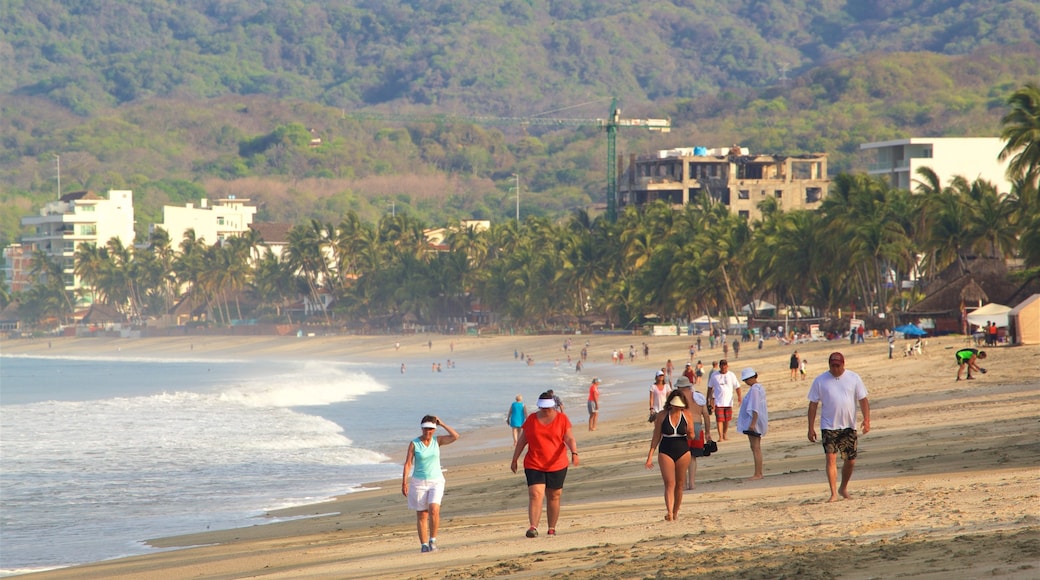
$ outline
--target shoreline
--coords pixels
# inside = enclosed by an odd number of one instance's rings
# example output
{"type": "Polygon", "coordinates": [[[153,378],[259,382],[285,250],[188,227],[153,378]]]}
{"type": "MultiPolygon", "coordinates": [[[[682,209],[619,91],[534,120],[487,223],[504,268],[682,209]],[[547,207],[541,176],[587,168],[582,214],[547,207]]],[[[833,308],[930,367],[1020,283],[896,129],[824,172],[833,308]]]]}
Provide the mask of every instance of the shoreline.
{"type": "MultiPolygon", "coordinates": [[[[1016,578],[1035,577],[1040,567],[1040,517],[1035,490],[1040,468],[1040,438],[1037,426],[1040,347],[992,348],[987,376],[971,383],[954,381],[953,351],[964,337],[929,339],[922,357],[887,359],[887,345],[877,338],[853,347],[843,340],[783,347],[769,342],[761,352],[748,342],[730,368],[756,367],[769,396],[770,432],[763,442],[766,479],[749,483],[751,456],[743,435],[720,444],[720,452],[699,462],[697,489],[687,493],[680,522],[663,523],[660,474],[643,468],[649,436],[644,399],[653,373],[669,356],[681,370],[690,337],[574,335],[575,352],[589,338],[595,369],[581,374],[589,380],[596,374],[624,393],[605,400],[618,405],[605,414],[596,433],[585,430],[585,408],[569,406],[583,464],[569,472],[565,490],[558,538],[526,540],[526,488],[521,477],[508,472],[510,435],[505,425],[469,432],[443,456],[448,484],[442,515],[441,550],[418,566],[413,513],[406,509],[395,479],[368,484],[377,487],[318,503],[268,512],[266,517],[295,519],[232,529],[145,540],[146,545],[174,550],[35,573],[32,578],[132,578],[243,577],[285,578],[438,577],[507,573],[518,578],[568,572],[573,578],[645,576],[652,569],[665,576],[745,577],[753,570],[791,573],[798,565],[827,571],[826,577],[948,576],[951,571],[1016,578]],[[827,504],[823,459],[818,446],[805,441],[805,397],[810,381],[787,381],[786,360],[794,348],[807,353],[810,377],[822,372],[828,351],[844,351],[850,369],[862,375],[870,393],[873,430],[862,438],[849,501],[827,504]],[[609,349],[645,341],[651,345],[650,359],[625,364],[614,380],[609,349]],[[745,547],[720,565],[711,549],[723,538],[745,547]],[[685,555],[680,562],[660,558],[666,544],[685,555]],[[840,554],[835,548],[852,538],[854,549],[840,554]]],[[[447,347],[453,336],[407,337],[197,337],[150,339],[62,339],[0,342],[0,355],[185,358],[190,357],[399,360],[404,355],[428,361],[430,356],[511,357],[514,346],[534,356],[537,365],[564,358],[561,335],[521,337],[454,337],[454,352],[447,347]]],[[[706,363],[723,352],[717,348],[700,353],[706,363]]]]}

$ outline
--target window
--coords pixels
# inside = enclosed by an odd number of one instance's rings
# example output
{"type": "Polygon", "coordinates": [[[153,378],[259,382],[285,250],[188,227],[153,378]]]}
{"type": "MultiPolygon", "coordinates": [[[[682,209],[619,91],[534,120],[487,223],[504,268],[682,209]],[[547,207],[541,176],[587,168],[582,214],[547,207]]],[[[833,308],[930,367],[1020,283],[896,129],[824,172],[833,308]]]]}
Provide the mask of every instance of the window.
{"type": "Polygon", "coordinates": [[[97,210],[95,205],[82,205],[77,207],[78,213],[93,213],[97,210]]]}
{"type": "Polygon", "coordinates": [[[218,216],[217,219],[217,225],[221,226],[225,225],[225,218],[222,216],[218,216]]]}
{"type": "Polygon", "coordinates": [[[89,236],[97,234],[97,228],[96,224],[84,224],[79,227],[79,235],[89,236]]]}
{"type": "Polygon", "coordinates": [[[749,215],[749,211],[745,210],[739,210],[738,212],[738,216],[745,221],[748,221],[750,216],[749,215]]]}
{"type": "Polygon", "coordinates": [[[774,190],[774,197],[780,200],[783,196],[783,190],[774,190]]]}
{"type": "Polygon", "coordinates": [[[740,189],[738,193],[738,198],[746,200],[749,199],[750,194],[749,190],[744,189],[740,189]]]}
{"type": "Polygon", "coordinates": [[[815,187],[806,188],[806,203],[814,203],[822,199],[822,189],[815,187]]]}

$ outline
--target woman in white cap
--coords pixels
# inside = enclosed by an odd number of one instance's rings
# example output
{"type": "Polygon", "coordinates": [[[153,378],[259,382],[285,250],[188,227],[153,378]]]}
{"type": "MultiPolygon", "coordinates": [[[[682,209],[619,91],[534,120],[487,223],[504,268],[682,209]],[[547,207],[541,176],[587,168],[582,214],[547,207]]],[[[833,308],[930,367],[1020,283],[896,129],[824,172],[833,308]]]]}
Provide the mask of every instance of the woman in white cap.
{"type": "Polygon", "coordinates": [[[742,370],[740,379],[750,388],[741,402],[737,419],[737,429],[748,436],[754,460],[754,474],[749,480],[763,479],[763,457],[761,447],[761,440],[768,430],[768,417],[766,396],[763,386],[758,381],[758,374],[753,368],[749,367],[742,370]]]}
{"type": "Polygon", "coordinates": [[[537,412],[528,416],[514,451],[510,468],[513,473],[517,473],[519,457],[526,446],[527,450],[524,460],[524,470],[528,486],[529,506],[529,526],[525,536],[532,539],[538,536],[537,528],[542,512],[543,497],[547,508],[548,536],[555,536],[560,512],[560,504],[563,486],[569,465],[579,466],[579,458],[571,423],[567,416],[558,410],[551,390],[541,394],[537,402],[537,412]],[[567,455],[569,449],[570,462],[567,455]]]}
{"type": "Polygon", "coordinates": [[[409,444],[403,471],[402,492],[408,499],[409,508],[417,512],[417,529],[421,545],[421,552],[430,552],[437,549],[436,537],[439,526],[440,506],[443,496],[445,482],[440,462],[440,446],[452,443],[459,438],[459,434],[453,429],[442,422],[435,415],[425,415],[421,422],[422,434],[414,439],[409,444]],[[438,427],[443,427],[449,434],[433,437],[438,427]]]}
{"type": "Polygon", "coordinates": [[[665,521],[673,521],[677,519],[683,496],[684,483],[691,458],[690,451],[690,441],[693,437],[693,419],[683,396],[678,390],[673,390],[668,396],[663,413],[659,413],[655,419],[654,431],[646,462],[646,469],[653,469],[653,454],[655,449],[659,449],[658,460],[664,485],[664,496],[666,507],[665,521]]]}

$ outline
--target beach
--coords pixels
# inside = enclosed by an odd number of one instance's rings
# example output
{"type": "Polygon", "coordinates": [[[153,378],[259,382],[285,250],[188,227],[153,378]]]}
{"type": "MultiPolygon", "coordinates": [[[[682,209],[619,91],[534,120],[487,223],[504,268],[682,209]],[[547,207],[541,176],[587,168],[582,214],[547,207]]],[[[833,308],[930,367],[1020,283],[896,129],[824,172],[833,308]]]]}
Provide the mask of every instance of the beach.
{"type": "MultiPolygon", "coordinates": [[[[26,575],[33,578],[470,578],[474,577],[661,578],[937,578],[966,577],[1037,578],[1040,569],[1040,346],[996,347],[984,363],[990,372],[972,381],[955,381],[954,351],[966,344],[963,337],[928,338],[921,355],[889,358],[884,338],[853,346],[843,340],[792,345],[744,343],[730,370],[755,367],[769,399],[770,431],[763,441],[765,479],[745,482],[754,470],[746,436],[732,433],[713,456],[699,460],[696,489],[686,494],[678,521],[665,521],[660,473],[643,467],[651,436],[645,402],[654,370],[671,358],[679,370],[686,361],[690,337],[571,336],[573,357],[587,338],[592,344],[586,378],[602,376],[618,396],[604,388],[604,407],[615,401],[625,408],[606,408],[595,433],[586,430],[584,404],[568,405],[582,460],[567,476],[557,537],[525,538],[527,494],[523,476],[510,473],[509,431],[504,425],[468,433],[441,453],[447,481],[437,553],[419,554],[414,512],[408,510],[397,479],[369,483],[369,489],[325,502],[269,512],[274,523],[165,538],[141,538],[154,547],[179,549],[26,575]],[[806,395],[812,377],[824,371],[828,352],[844,352],[848,369],[861,374],[870,394],[871,432],[862,436],[848,500],[829,503],[822,447],[807,440],[806,395]],[[618,368],[610,364],[610,349],[648,342],[651,355],[618,368]],[[809,361],[806,380],[789,380],[787,359],[795,348],[809,361]],[[610,380],[642,370],[646,380],[610,380]]],[[[499,360],[523,351],[540,366],[566,360],[562,336],[478,337],[419,335],[403,337],[193,337],[150,339],[98,339],[5,340],[0,346],[4,355],[336,360],[347,356],[390,361],[460,358],[499,360]]],[[[721,347],[697,354],[705,363],[722,357],[721,347]]],[[[418,432],[401,433],[401,451],[418,432]]]]}

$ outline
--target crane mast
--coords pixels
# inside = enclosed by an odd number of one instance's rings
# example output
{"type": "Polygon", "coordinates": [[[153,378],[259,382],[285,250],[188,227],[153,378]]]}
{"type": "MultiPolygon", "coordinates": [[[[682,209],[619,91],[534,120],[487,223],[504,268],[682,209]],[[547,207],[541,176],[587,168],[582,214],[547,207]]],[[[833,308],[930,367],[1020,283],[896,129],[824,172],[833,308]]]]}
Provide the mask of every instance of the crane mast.
{"type": "Polygon", "coordinates": [[[616,221],[618,196],[616,145],[617,131],[619,127],[634,127],[662,133],[670,132],[671,124],[669,119],[623,119],[616,98],[612,98],[610,112],[608,118],[564,118],[469,116],[445,114],[391,114],[358,112],[349,114],[350,117],[361,120],[383,120],[403,122],[432,122],[440,124],[466,123],[488,125],[553,126],[597,126],[605,129],[607,137],[607,168],[606,209],[607,217],[611,222],[616,221]]]}

